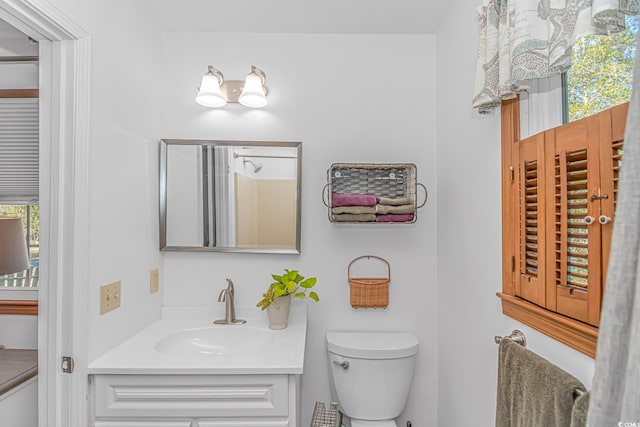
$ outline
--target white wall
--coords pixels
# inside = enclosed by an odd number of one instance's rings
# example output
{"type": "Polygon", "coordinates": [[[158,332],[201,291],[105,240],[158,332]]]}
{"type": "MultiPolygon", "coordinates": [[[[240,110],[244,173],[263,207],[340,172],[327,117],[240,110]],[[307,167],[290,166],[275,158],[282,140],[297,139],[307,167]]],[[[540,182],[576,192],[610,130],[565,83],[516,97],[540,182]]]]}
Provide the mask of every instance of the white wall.
{"type": "Polygon", "coordinates": [[[16,349],[37,349],[37,338],[38,334],[37,321],[37,316],[27,315],[0,315],[0,345],[3,345],[7,348],[16,349]]]}
{"type": "Polygon", "coordinates": [[[91,35],[91,126],[89,170],[90,189],[89,210],[89,274],[87,310],[88,326],[88,359],[93,359],[135,333],[160,316],[161,294],[149,295],[149,272],[161,265],[158,250],[158,148],[161,93],[160,77],[161,39],[160,34],[145,12],[134,3],[124,0],[99,0],[88,2],[81,0],[51,0],[53,4],[91,35]],[[122,280],[122,306],[116,310],[101,316],[99,312],[99,285],[122,280]]]}
{"type": "Polygon", "coordinates": [[[302,425],[309,425],[313,404],[317,400],[329,401],[330,397],[324,333],[333,329],[408,330],[418,335],[421,345],[412,394],[400,425],[412,418],[414,425],[437,426],[436,401],[436,326],[435,121],[435,38],[430,36],[325,35],[165,33],[163,71],[165,92],[162,137],[249,140],[298,140],[303,142],[302,201],[302,250],[300,256],[215,253],[163,253],[164,306],[211,305],[213,318],[222,315],[224,307],[215,300],[227,277],[234,279],[239,318],[244,310],[258,310],[254,306],[270,282],[270,273],[279,273],[285,268],[299,268],[302,274],[318,277],[319,304],[310,302],[307,355],[302,383],[303,409],[302,425]],[[417,223],[410,225],[339,225],[329,223],[321,195],[328,167],[335,162],[413,162],[417,164],[418,178],[431,192],[430,202],[418,214],[417,223]],[[219,68],[227,79],[243,79],[252,64],[266,71],[270,105],[262,110],[251,110],[236,104],[215,111],[195,104],[194,99],[201,75],[207,70],[207,64],[219,68]],[[355,310],[350,307],[346,269],[350,259],[370,253],[382,256],[391,262],[390,306],[387,310],[355,310]]]}
{"type": "Polygon", "coordinates": [[[576,376],[589,388],[593,372],[593,360],[502,315],[499,299],[495,295],[501,288],[501,211],[500,166],[500,114],[486,117],[477,115],[471,107],[478,34],[475,7],[480,3],[476,0],[457,0],[437,34],[437,101],[438,227],[437,264],[438,302],[438,426],[493,425],[495,412],[497,347],[493,340],[494,335],[506,335],[516,328],[521,329],[527,337],[529,348],[576,376]]]}
{"type": "Polygon", "coordinates": [[[37,402],[38,396],[38,381],[36,376],[17,386],[0,396],[0,417],[4,426],[34,427],[38,427],[38,412],[34,406],[37,402]]]}

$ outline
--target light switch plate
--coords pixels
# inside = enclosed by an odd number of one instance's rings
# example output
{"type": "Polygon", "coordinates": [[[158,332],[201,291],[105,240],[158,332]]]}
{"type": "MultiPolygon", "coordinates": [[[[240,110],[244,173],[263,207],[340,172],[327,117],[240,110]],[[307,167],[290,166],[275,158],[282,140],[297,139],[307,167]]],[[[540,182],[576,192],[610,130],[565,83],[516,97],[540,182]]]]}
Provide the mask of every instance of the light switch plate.
{"type": "Polygon", "coordinates": [[[159,289],[159,269],[155,269],[150,271],[150,292],[151,294],[157,292],[159,289]]]}
{"type": "Polygon", "coordinates": [[[101,315],[120,307],[121,303],[121,281],[117,281],[109,284],[103,285],[100,288],[100,313],[101,315]]]}

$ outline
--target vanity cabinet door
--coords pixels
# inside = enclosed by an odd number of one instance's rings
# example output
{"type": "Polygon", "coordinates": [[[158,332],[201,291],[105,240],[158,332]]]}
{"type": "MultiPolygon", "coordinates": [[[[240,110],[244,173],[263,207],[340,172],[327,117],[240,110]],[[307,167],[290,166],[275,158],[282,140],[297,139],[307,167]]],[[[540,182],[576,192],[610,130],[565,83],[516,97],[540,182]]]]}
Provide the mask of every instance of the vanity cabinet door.
{"type": "Polygon", "coordinates": [[[190,421],[97,421],[94,423],[94,427],[198,427],[197,424],[193,423],[190,421]]]}
{"type": "Polygon", "coordinates": [[[271,420],[267,421],[261,420],[248,420],[226,421],[209,421],[201,420],[196,423],[195,422],[193,427],[295,427],[294,425],[290,424],[288,420],[271,420]]]}
{"type": "Polygon", "coordinates": [[[231,421],[227,419],[225,420],[212,420],[208,421],[204,420],[190,421],[96,421],[93,427],[293,427],[288,420],[271,420],[267,421],[261,420],[249,420],[239,419],[231,421]]]}
{"type": "MultiPolygon", "coordinates": [[[[162,418],[166,417],[192,419],[205,418],[256,418],[261,421],[273,416],[286,418],[289,414],[289,384],[287,375],[95,375],[95,419],[109,419],[162,418]]],[[[255,424],[262,426],[270,426],[273,424],[255,424]]],[[[237,425],[249,426],[245,423],[237,425]]]]}

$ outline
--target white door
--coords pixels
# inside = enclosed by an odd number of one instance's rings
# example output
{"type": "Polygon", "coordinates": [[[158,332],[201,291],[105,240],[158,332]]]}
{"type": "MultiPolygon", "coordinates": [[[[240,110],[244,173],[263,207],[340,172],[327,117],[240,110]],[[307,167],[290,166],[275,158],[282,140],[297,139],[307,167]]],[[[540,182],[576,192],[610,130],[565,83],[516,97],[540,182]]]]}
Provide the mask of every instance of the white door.
{"type": "Polygon", "coordinates": [[[0,17],[40,43],[40,194],[41,220],[40,275],[38,330],[39,369],[38,384],[39,427],[86,427],[86,321],[84,290],[88,273],[87,269],[88,187],[87,174],[89,42],[86,34],[46,1],[30,0],[0,0],[0,17]],[[61,372],[62,356],[71,355],[75,360],[75,371],[71,374],[61,372]]]}

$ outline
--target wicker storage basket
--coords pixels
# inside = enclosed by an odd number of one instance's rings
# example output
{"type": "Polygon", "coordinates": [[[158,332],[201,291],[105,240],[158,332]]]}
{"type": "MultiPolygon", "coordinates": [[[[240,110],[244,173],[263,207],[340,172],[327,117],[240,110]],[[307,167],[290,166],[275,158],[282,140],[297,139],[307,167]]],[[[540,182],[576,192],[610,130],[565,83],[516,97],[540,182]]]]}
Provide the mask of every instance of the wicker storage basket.
{"type": "MultiPolygon", "coordinates": [[[[415,164],[403,163],[382,164],[364,163],[333,163],[327,173],[328,201],[328,214],[330,222],[351,222],[338,220],[332,210],[332,194],[336,193],[348,195],[365,194],[387,198],[409,198],[409,204],[414,206],[412,219],[402,222],[411,223],[416,222],[417,214],[417,189],[417,173],[415,164]]],[[[364,222],[380,223],[374,220],[364,222]]]]}
{"type": "Polygon", "coordinates": [[[348,264],[348,279],[350,286],[350,303],[353,308],[386,308],[389,303],[390,264],[383,258],[371,255],[366,255],[355,258],[348,264]],[[351,267],[353,263],[364,258],[375,258],[385,263],[387,267],[387,277],[371,277],[357,278],[351,277],[351,267]]]}

